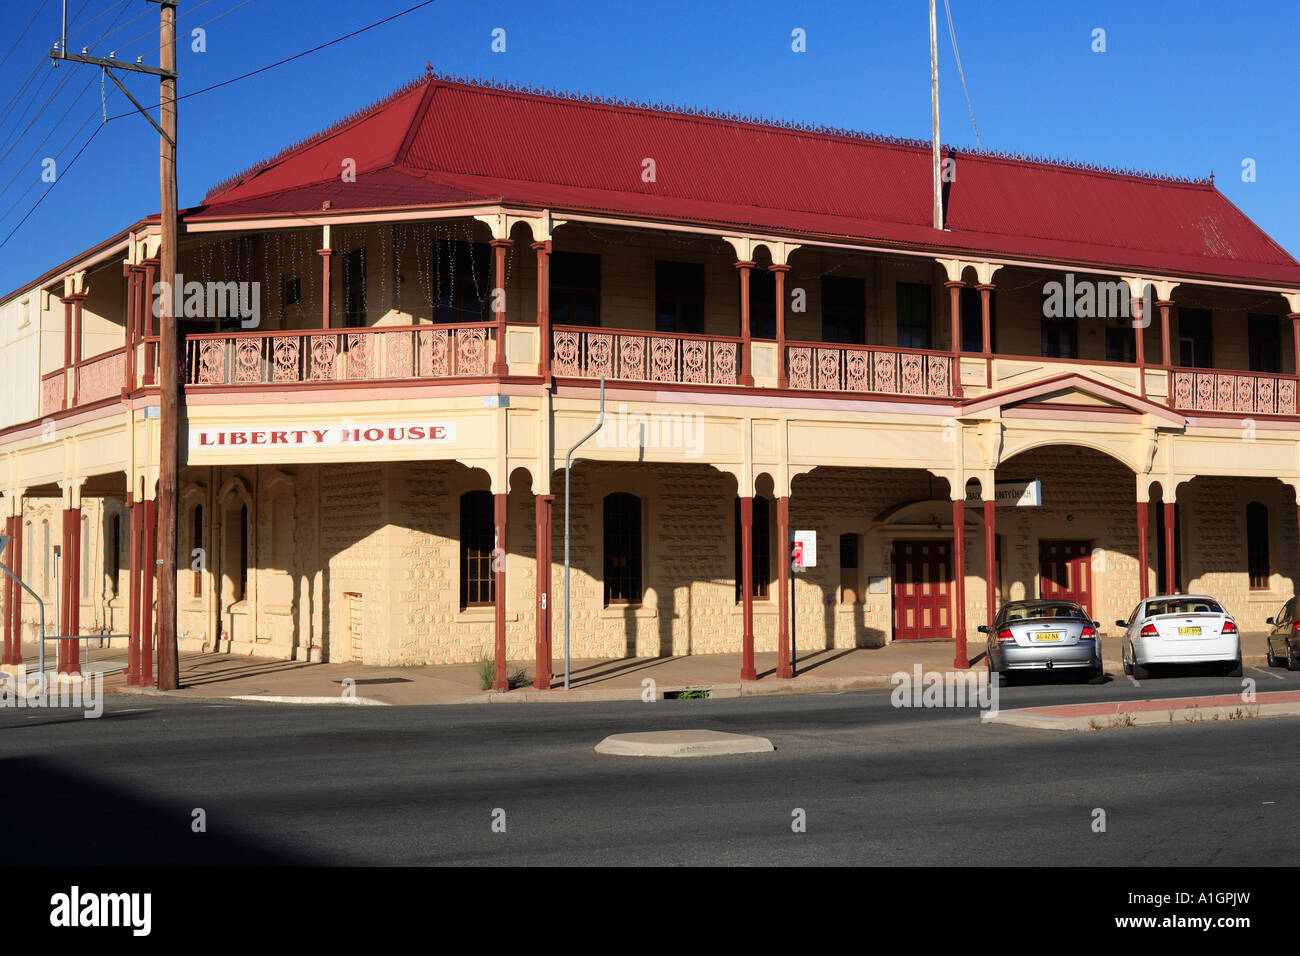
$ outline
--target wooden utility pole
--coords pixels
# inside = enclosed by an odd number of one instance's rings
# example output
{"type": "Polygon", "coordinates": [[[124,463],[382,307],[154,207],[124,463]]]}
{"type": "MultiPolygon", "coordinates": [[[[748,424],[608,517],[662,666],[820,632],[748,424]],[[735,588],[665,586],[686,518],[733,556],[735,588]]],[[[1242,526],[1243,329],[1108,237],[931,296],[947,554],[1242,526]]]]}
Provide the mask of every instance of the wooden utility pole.
{"type": "Polygon", "coordinates": [[[160,298],[159,359],[160,413],[160,457],[157,492],[158,558],[150,549],[143,552],[143,561],[158,561],[158,688],[175,689],[179,684],[176,629],[177,527],[180,407],[180,366],[175,309],[181,291],[175,288],[177,269],[178,206],[176,163],[177,109],[176,37],[175,32],[177,0],[147,0],[160,5],[160,66],[145,66],[139,57],[135,63],[70,53],[66,49],[66,4],[65,0],[62,40],[50,58],[97,65],[160,133],[161,239],[159,277],[165,291],[160,298]],[[160,122],[156,122],[112,72],[117,69],[155,75],[160,77],[160,122]]]}
{"type": "Polygon", "coordinates": [[[167,691],[179,687],[177,631],[177,545],[180,397],[180,364],[175,306],[182,291],[176,288],[178,223],[177,156],[176,1],[160,0],[160,67],[167,73],[160,78],[160,116],[163,134],[160,139],[161,246],[160,269],[171,295],[165,296],[160,312],[160,456],[157,501],[160,574],[158,578],[158,689],[167,691]]]}

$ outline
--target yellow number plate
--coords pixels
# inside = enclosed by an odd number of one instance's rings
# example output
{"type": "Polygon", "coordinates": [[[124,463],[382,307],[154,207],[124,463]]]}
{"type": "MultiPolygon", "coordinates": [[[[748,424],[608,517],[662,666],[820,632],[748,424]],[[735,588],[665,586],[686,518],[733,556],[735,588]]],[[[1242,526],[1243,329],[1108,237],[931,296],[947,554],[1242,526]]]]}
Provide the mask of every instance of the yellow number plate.
{"type": "Polygon", "coordinates": [[[1201,628],[1197,626],[1195,627],[1181,627],[1177,630],[1180,635],[1201,635],[1201,628]]]}
{"type": "Polygon", "coordinates": [[[1055,642],[1062,640],[1063,632],[1040,632],[1034,635],[1035,641],[1042,642],[1055,642]]]}

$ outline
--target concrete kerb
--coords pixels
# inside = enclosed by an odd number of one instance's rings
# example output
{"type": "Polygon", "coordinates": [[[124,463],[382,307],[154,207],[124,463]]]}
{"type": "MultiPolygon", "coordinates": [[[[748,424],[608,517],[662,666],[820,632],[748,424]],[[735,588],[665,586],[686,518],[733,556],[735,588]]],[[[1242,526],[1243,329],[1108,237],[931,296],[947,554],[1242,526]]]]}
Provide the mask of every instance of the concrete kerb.
{"type": "MultiPolygon", "coordinates": [[[[890,686],[889,675],[868,675],[859,677],[821,678],[804,678],[775,682],[754,681],[713,684],[668,685],[656,688],[656,701],[663,701],[668,695],[690,692],[707,692],[709,699],[724,699],[751,696],[812,693],[831,693],[840,691],[890,686]]],[[[625,701],[642,699],[642,688],[629,687],[609,689],[571,689],[490,691],[464,698],[457,703],[554,703],[596,701],[625,701]]]]}
{"type": "Polygon", "coordinates": [[[1228,704],[1223,697],[1163,698],[1124,702],[1100,702],[1095,705],[1067,705],[981,713],[981,723],[997,724],[1063,731],[1116,729],[1124,727],[1214,722],[1276,717],[1300,716],[1300,696],[1293,692],[1281,692],[1274,694],[1259,694],[1253,703],[1238,699],[1228,704]],[[1278,700],[1270,698],[1284,697],[1291,699],[1278,700]]]}

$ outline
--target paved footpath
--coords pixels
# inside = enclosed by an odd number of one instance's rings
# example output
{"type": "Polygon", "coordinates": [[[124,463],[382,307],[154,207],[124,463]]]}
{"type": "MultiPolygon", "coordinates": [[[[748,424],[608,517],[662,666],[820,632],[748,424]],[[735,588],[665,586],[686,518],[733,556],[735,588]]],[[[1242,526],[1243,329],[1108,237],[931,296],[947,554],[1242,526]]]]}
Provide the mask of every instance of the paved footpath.
{"type": "MultiPolygon", "coordinates": [[[[570,689],[563,688],[563,659],[555,661],[556,676],[549,691],[532,688],[532,661],[510,661],[509,672],[527,671],[527,683],[506,693],[482,691],[478,665],[369,666],[353,663],[306,663],[233,654],[181,654],[181,690],[167,693],[180,699],[242,698],[273,699],[287,703],[365,703],[395,705],[636,700],[646,691],[642,681],[653,680],[657,696],[694,690],[707,690],[712,698],[789,693],[807,693],[889,686],[891,675],[920,666],[923,672],[953,672],[954,644],[950,641],[896,642],[883,648],[833,649],[799,655],[796,678],[784,681],[775,677],[776,654],[756,654],[757,682],[739,682],[740,654],[620,659],[580,659],[572,662],[570,689]]],[[[105,690],[110,693],[137,692],[125,684],[125,647],[91,649],[89,670],[105,672],[105,690]]],[[[1242,635],[1245,664],[1264,666],[1266,650],[1262,633],[1242,635]]],[[[1103,640],[1108,672],[1119,674],[1118,642],[1113,638],[1103,640]]],[[[969,644],[972,668],[984,669],[983,641],[969,644]]],[[[36,667],[35,647],[24,648],[29,670],[36,667]]]]}

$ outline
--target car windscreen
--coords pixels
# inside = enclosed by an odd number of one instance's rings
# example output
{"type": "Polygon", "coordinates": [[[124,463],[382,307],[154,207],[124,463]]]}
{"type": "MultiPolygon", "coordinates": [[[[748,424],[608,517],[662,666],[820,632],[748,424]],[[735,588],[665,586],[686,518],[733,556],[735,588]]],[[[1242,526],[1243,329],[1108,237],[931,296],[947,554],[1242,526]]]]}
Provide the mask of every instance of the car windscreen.
{"type": "Polygon", "coordinates": [[[1148,617],[1162,615],[1174,615],[1204,613],[1223,613],[1221,606],[1216,602],[1206,598],[1192,598],[1188,599],[1171,599],[1148,602],[1146,613],[1148,617]]]}
{"type": "Polygon", "coordinates": [[[1044,603],[1009,607],[1004,610],[1004,622],[1013,623],[1019,621],[1059,618],[1088,621],[1080,606],[1063,603],[1044,603]]]}

